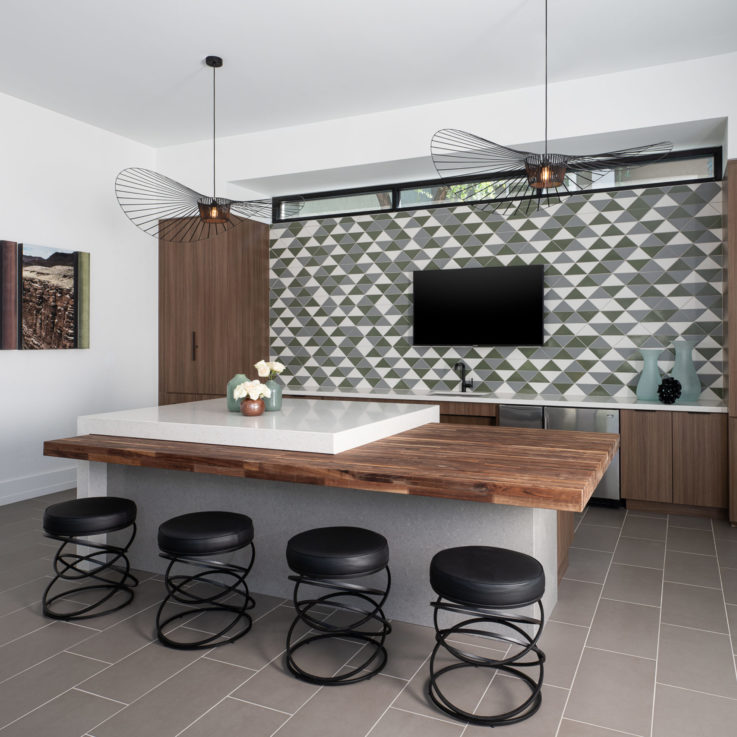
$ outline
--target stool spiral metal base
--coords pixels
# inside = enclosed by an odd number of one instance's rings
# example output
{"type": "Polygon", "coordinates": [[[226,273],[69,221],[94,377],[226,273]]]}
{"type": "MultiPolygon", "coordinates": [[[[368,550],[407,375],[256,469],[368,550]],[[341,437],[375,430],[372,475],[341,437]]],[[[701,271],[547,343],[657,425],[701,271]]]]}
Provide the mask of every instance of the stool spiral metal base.
{"type": "Polygon", "coordinates": [[[166,646],[176,649],[206,649],[232,642],[243,636],[251,629],[252,620],[247,611],[256,605],[250,594],[246,580],[255,559],[255,547],[250,543],[250,561],[246,567],[235,564],[186,556],[174,556],[164,553],[159,554],[170,561],[165,574],[167,595],[161,603],[157,612],[155,629],[157,638],[166,646]],[[207,611],[232,612],[234,616],[219,632],[193,641],[176,641],[163,633],[167,626],[179,619],[188,618],[207,611]],[[172,575],[172,569],[177,563],[202,568],[201,573],[172,575]],[[187,609],[173,613],[163,619],[165,607],[172,601],[187,605],[187,609]],[[199,582],[215,588],[215,592],[209,595],[199,595],[192,586],[199,582]],[[233,595],[235,601],[224,601],[233,595]],[[226,584],[222,579],[232,581],[226,584]]]}
{"type": "Polygon", "coordinates": [[[495,611],[476,607],[470,608],[443,601],[440,596],[432,605],[434,609],[434,622],[436,633],[436,643],[430,659],[429,697],[438,708],[451,716],[479,725],[494,726],[524,721],[539,709],[542,699],[541,692],[543,680],[545,654],[538,648],[537,643],[544,625],[543,604],[538,600],[539,618],[506,615],[495,611]],[[530,689],[531,695],[518,706],[504,713],[493,715],[482,715],[470,713],[453,704],[443,693],[438,682],[442,675],[453,670],[468,667],[482,667],[502,671],[523,681],[530,689]],[[517,650],[510,657],[498,659],[487,658],[461,650],[457,645],[447,641],[457,635],[474,635],[517,646],[517,650]],[[438,622],[438,611],[475,615],[452,626],[441,629],[438,622]],[[436,657],[442,647],[459,661],[436,670],[436,657]],[[514,631],[518,637],[497,632],[490,632],[482,627],[487,624],[500,624],[514,631]],[[538,675],[536,680],[520,669],[539,667],[538,675]],[[532,625],[534,632],[532,636],[519,625],[532,625]],[[530,653],[534,653],[534,660],[519,661],[530,653]]]}
{"type": "MultiPolygon", "coordinates": [[[[541,564],[533,557],[517,551],[485,546],[467,546],[442,550],[433,557],[430,567],[430,583],[438,598],[433,602],[436,643],[431,655],[428,694],[431,701],[446,714],[469,723],[491,727],[518,723],[532,716],[541,706],[545,656],[537,644],[544,626],[542,598],[545,588],[545,575],[541,564]],[[469,667],[485,668],[511,676],[526,684],[530,691],[530,696],[520,703],[510,705],[504,713],[482,714],[468,712],[457,705],[443,691],[440,684],[443,677],[455,670],[469,667]],[[459,635],[470,635],[502,643],[507,657],[493,658],[465,651],[454,639],[459,635]],[[437,669],[436,660],[441,649],[451,655],[456,662],[437,669]],[[519,613],[520,608],[537,605],[539,614],[538,618],[519,613]],[[456,623],[446,627],[440,625],[440,612],[452,615],[456,623]],[[539,669],[535,679],[525,669],[539,669]]],[[[496,679],[491,685],[492,690],[496,685],[496,679]]]]}
{"type": "Polygon", "coordinates": [[[96,542],[78,537],[46,534],[46,537],[63,542],[54,556],[53,564],[55,575],[44,591],[42,599],[43,614],[50,618],[64,620],[85,619],[117,611],[131,602],[134,596],[133,588],[139,584],[138,579],[130,573],[130,564],[126,554],[136,534],[136,526],[133,522],[130,537],[122,547],[96,542]],[[90,603],[71,610],[62,611],[54,608],[55,603],[62,599],[69,601],[76,594],[90,591],[99,591],[101,596],[90,603]],[[51,590],[58,581],[79,581],[92,578],[96,583],[77,586],[72,590],[66,590],[50,596],[51,590]],[[70,545],[83,546],[93,550],[84,556],[78,552],[64,551],[70,545]],[[99,609],[119,592],[124,595],[122,601],[103,609],[99,609]]]}
{"type": "Polygon", "coordinates": [[[371,678],[381,670],[387,661],[387,652],[384,643],[392,627],[382,611],[391,587],[388,542],[383,535],[363,528],[346,526],[310,529],[292,537],[287,544],[287,563],[295,575],[288,577],[295,582],[293,598],[296,615],[286,637],[286,664],[289,671],[299,679],[318,685],[339,685],[355,683],[371,678]],[[343,672],[330,676],[308,672],[296,662],[295,653],[309,644],[334,638],[353,640],[366,646],[366,657],[343,672]],[[371,586],[349,582],[357,578],[379,574],[379,581],[383,571],[387,577],[383,587],[373,582],[371,586]],[[300,622],[318,632],[302,638],[294,635],[300,622]],[[303,586],[327,590],[326,594],[310,596],[300,593],[303,586]],[[337,610],[337,620],[330,622],[336,612],[326,615],[321,605],[337,610]]]}
{"type": "Polygon", "coordinates": [[[73,499],[51,505],[45,509],[43,519],[44,536],[62,543],[54,555],[53,565],[55,574],[42,595],[42,613],[49,618],[69,621],[91,618],[116,611],[130,603],[134,595],[133,588],[139,584],[137,578],[131,574],[127,553],[135,536],[137,508],[132,500],[112,496],[73,499]],[[121,544],[115,545],[93,537],[124,530],[131,529],[128,539],[121,544]],[[60,581],[83,582],[52,595],[52,591],[60,581]],[[89,603],[88,592],[96,592],[100,594],[89,603]],[[84,554],[83,548],[91,550],[84,554]]]}
{"type": "Polygon", "coordinates": [[[181,515],[168,520],[159,525],[158,542],[161,556],[170,561],[165,574],[166,595],[157,611],[155,629],[158,640],[170,648],[185,650],[206,649],[233,642],[251,630],[252,619],[246,611],[256,604],[250,594],[246,580],[255,560],[253,521],[247,515],[224,511],[203,511],[181,515]],[[219,631],[194,640],[176,639],[164,632],[168,625],[208,611],[233,613],[231,618],[219,631]],[[236,552],[250,547],[250,558],[246,566],[214,559],[218,556],[236,552]],[[172,574],[176,564],[202,569],[198,572],[172,574]],[[165,616],[165,609],[171,601],[185,604],[185,608],[165,616]]]}
{"type": "Polygon", "coordinates": [[[295,584],[293,598],[296,615],[289,629],[286,642],[286,664],[292,674],[304,681],[320,685],[336,685],[360,682],[377,674],[384,666],[387,660],[387,653],[384,643],[392,628],[382,610],[390,589],[391,577],[388,566],[384,568],[386,575],[386,584],[383,589],[371,588],[346,582],[334,582],[302,575],[289,577],[295,584]],[[302,647],[314,642],[332,638],[353,639],[369,646],[367,656],[349,670],[338,675],[327,677],[307,672],[295,662],[294,654],[302,647]],[[320,604],[358,615],[347,624],[337,625],[330,624],[319,612],[320,604]],[[300,588],[303,584],[334,591],[315,598],[300,599],[300,588]],[[302,622],[319,633],[294,641],[295,628],[302,622]],[[377,628],[368,631],[358,629],[370,621],[376,623],[377,628]],[[368,608],[359,607],[360,602],[367,604],[368,608]],[[358,600],[355,604],[349,603],[350,599],[358,600]],[[319,610],[313,613],[316,606],[319,610]]]}

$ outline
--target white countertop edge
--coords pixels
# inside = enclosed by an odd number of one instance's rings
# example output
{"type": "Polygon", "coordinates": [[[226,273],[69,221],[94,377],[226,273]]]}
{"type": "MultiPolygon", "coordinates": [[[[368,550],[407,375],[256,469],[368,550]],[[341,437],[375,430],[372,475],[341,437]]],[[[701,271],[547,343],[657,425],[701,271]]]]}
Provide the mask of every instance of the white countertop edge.
{"type": "Polygon", "coordinates": [[[334,453],[338,453],[409,430],[414,429],[424,424],[439,422],[439,406],[428,406],[418,413],[379,420],[361,427],[337,433],[334,442],[334,453]]]}
{"type": "MultiPolygon", "coordinates": [[[[334,429],[312,429],[295,426],[295,420],[276,412],[254,417],[243,417],[238,413],[228,413],[223,400],[215,399],[191,403],[125,410],[77,417],[77,432],[81,434],[96,434],[178,442],[189,442],[290,451],[335,454],[427,424],[439,422],[439,409],[438,405],[377,404],[380,416],[356,419],[349,416],[334,429]],[[222,417],[223,424],[202,423],[188,418],[199,404],[207,412],[205,419],[222,417]],[[161,410],[168,416],[163,418],[155,416],[161,410]]],[[[335,402],[330,404],[343,405],[350,410],[349,415],[356,414],[357,405],[343,402],[335,402]]],[[[301,425],[303,421],[297,415],[296,422],[301,425]]]]}
{"type": "Polygon", "coordinates": [[[313,396],[317,395],[335,398],[374,399],[388,399],[398,401],[416,401],[429,400],[441,402],[462,402],[575,407],[586,407],[606,409],[657,410],[717,413],[728,413],[728,407],[718,400],[704,399],[686,404],[672,404],[668,405],[658,402],[643,402],[629,398],[607,397],[574,397],[546,395],[507,395],[486,393],[460,392],[435,393],[420,391],[397,390],[393,391],[347,390],[322,388],[318,386],[295,388],[286,385],[283,390],[285,395],[304,396],[313,396]]]}

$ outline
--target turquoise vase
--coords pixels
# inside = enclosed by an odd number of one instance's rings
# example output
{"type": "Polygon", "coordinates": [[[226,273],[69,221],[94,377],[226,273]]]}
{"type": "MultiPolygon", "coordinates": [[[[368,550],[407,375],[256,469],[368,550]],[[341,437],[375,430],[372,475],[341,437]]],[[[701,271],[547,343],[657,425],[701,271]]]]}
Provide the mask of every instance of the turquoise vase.
{"type": "Polygon", "coordinates": [[[693,346],[685,340],[677,340],[674,342],[675,350],[675,361],[671,375],[681,383],[681,395],[677,402],[679,404],[687,403],[697,401],[701,393],[701,385],[693,363],[692,352],[693,346]]]}
{"type": "Polygon", "coordinates": [[[658,401],[658,387],[661,381],[660,373],[658,367],[658,361],[663,349],[640,349],[644,364],[636,389],[636,396],[638,401],[658,401]]]}
{"type": "Polygon", "coordinates": [[[242,383],[248,381],[247,377],[243,374],[237,374],[228,382],[226,391],[227,405],[227,409],[232,412],[240,412],[240,400],[236,400],[233,395],[235,388],[242,383]]]}
{"type": "Polygon", "coordinates": [[[265,382],[271,393],[269,398],[264,398],[265,408],[266,411],[277,411],[281,410],[282,404],[282,386],[272,379],[265,382]]]}

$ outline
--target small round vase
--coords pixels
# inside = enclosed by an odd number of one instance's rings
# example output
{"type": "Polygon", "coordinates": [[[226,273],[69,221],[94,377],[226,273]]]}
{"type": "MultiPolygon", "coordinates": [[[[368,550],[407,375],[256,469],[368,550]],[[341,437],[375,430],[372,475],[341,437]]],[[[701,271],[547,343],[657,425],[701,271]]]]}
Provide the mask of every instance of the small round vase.
{"type": "Polygon", "coordinates": [[[701,393],[701,385],[693,363],[692,354],[693,346],[685,340],[677,340],[674,342],[675,350],[675,361],[671,375],[681,383],[681,396],[676,402],[680,404],[692,402],[698,400],[701,393]]]}
{"type": "Polygon", "coordinates": [[[638,401],[658,401],[658,387],[662,381],[658,367],[658,359],[663,349],[655,348],[657,349],[639,349],[644,362],[642,371],[636,387],[636,397],[638,401]]]}
{"type": "Polygon", "coordinates": [[[240,411],[245,416],[258,416],[263,414],[265,410],[265,403],[263,399],[252,400],[247,398],[240,403],[240,411]]]}
{"type": "Polygon", "coordinates": [[[281,410],[282,404],[282,386],[274,380],[268,380],[265,384],[270,390],[270,397],[264,398],[265,406],[266,411],[277,411],[281,410]]]}

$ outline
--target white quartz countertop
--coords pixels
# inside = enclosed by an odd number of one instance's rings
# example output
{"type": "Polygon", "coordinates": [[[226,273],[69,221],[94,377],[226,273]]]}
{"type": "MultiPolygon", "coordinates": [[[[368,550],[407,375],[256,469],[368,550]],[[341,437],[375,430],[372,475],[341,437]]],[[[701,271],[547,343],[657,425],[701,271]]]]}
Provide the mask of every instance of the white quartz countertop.
{"type": "Polygon", "coordinates": [[[285,399],[281,411],[265,413],[257,417],[247,417],[227,410],[225,398],[121,411],[78,417],[78,434],[94,434],[308,452],[335,454],[429,423],[439,421],[438,406],[341,401],[336,399],[324,401],[298,398],[285,399]]]}
{"type": "Polygon", "coordinates": [[[302,386],[298,387],[284,386],[284,393],[290,395],[317,395],[350,399],[392,399],[396,401],[438,401],[550,406],[581,407],[608,409],[659,410],[674,411],[727,413],[726,404],[718,400],[704,399],[685,404],[674,404],[668,405],[657,402],[643,402],[632,398],[577,396],[546,394],[535,395],[527,394],[502,394],[483,392],[436,392],[401,390],[379,391],[325,388],[317,386],[302,386]]]}

